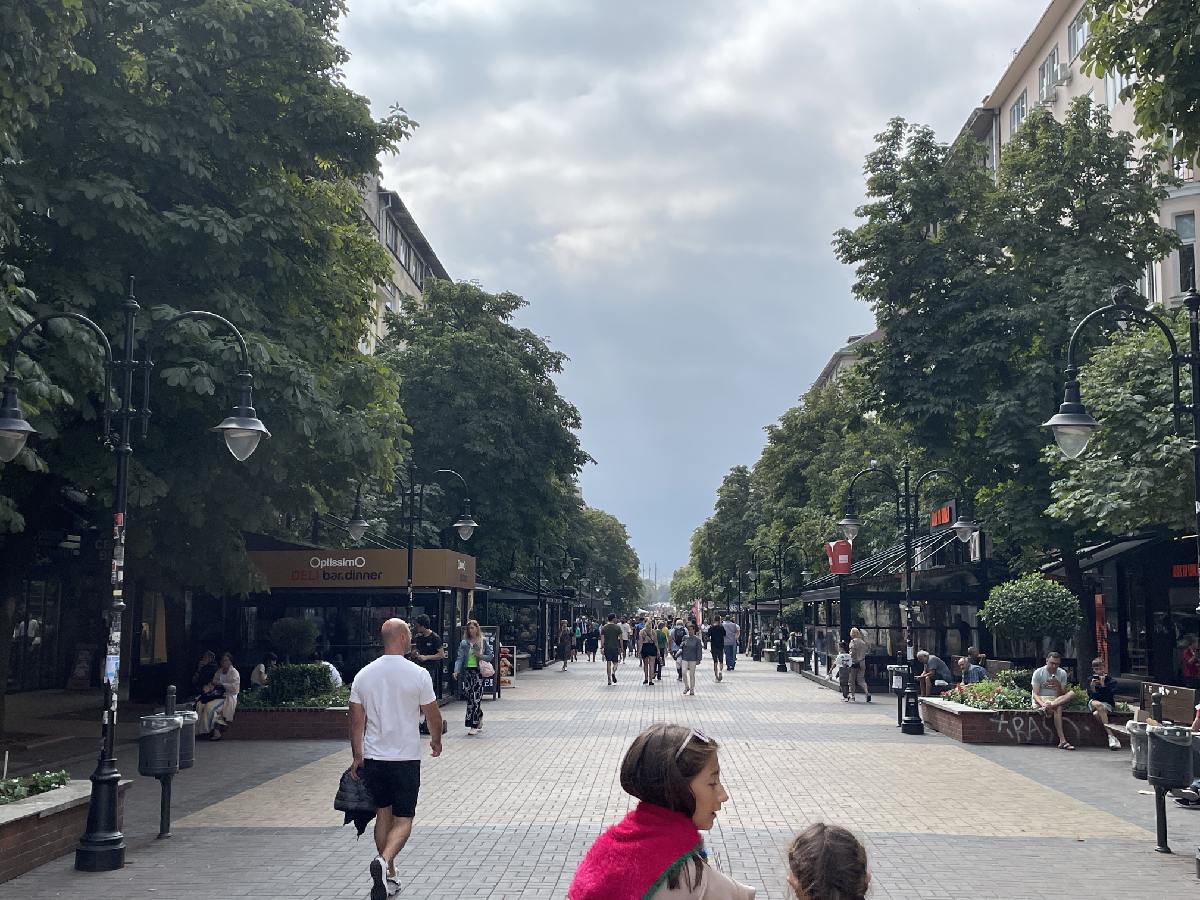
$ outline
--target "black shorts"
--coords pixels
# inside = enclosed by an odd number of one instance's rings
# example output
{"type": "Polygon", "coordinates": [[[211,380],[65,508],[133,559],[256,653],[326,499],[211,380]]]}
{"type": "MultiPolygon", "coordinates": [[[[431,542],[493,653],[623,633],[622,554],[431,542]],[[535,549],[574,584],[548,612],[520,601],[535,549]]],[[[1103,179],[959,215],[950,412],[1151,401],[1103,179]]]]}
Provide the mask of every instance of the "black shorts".
{"type": "Polygon", "coordinates": [[[710,644],[710,650],[713,661],[722,661],[724,658],[724,645],[710,644]]]}
{"type": "Polygon", "coordinates": [[[404,818],[414,818],[420,786],[420,760],[393,761],[364,759],[364,775],[367,786],[375,800],[377,808],[391,807],[394,816],[404,818]]]}
{"type": "Polygon", "coordinates": [[[620,660],[621,652],[620,648],[612,649],[605,648],[604,653],[604,657],[606,661],[615,663],[620,660]]]}
{"type": "Polygon", "coordinates": [[[642,643],[640,654],[642,658],[649,658],[657,656],[658,652],[656,644],[648,643],[642,643]]]}

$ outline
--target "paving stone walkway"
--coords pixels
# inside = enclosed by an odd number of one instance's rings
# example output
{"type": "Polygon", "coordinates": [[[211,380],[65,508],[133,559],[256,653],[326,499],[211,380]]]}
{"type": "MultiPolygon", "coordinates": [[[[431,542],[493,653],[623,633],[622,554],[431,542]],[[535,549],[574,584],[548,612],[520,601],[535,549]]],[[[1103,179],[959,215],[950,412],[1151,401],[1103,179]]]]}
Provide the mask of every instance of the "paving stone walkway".
{"type": "MultiPolygon", "coordinates": [[[[697,727],[720,741],[723,778],[731,797],[708,841],[723,869],[772,900],[785,898],[783,849],[793,832],[816,820],[836,822],[857,831],[868,846],[874,880],[870,897],[999,900],[1200,896],[1194,857],[1200,838],[1200,811],[1169,810],[1173,857],[1154,853],[1153,803],[1128,774],[1127,753],[1026,747],[966,747],[934,733],[915,738],[898,733],[893,697],[852,705],[805,679],[745,660],[719,684],[703,673],[695,697],[682,697],[673,676],[658,687],[645,687],[635,666],[624,666],[618,686],[605,686],[602,662],[526,674],[497,702],[485,702],[485,731],[478,739],[463,736],[461,703],[444,709],[452,726],[442,758],[425,761],[416,831],[400,860],[406,883],[401,898],[562,899],[580,857],[602,828],[618,820],[631,805],[617,779],[620,757],[638,731],[654,721],[672,721],[697,727]]],[[[197,896],[367,900],[366,866],[373,853],[369,832],[360,841],[330,806],[338,778],[350,760],[347,744],[327,741],[227,742],[198,745],[198,766],[177,779],[174,837],[157,842],[157,784],[140,777],[130,791],[126,817],[128,864],[120,872],[83,875],[65,857],[0,887],[3,900],[61,897],[191,899],[197,896]]]]}

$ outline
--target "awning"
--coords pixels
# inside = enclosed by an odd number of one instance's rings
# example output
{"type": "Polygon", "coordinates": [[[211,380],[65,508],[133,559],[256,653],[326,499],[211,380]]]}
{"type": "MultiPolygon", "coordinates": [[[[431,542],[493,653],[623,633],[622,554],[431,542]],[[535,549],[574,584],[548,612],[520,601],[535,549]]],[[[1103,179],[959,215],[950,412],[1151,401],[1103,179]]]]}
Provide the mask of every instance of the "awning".
{"type": "MultiPolygon", "coordinates": [[[[1150,544],[1159,543],[1166,539],[1165,534],[1151,534],[1131,535],[1115,538],[1093,546],[1082,548],[1078,554],[1080,568],[1084,570],[1095,569],[1112,560],[1150,544]]],[[[1042,566],[1042,572],[1048,575],[1062,574],[1066,567],[1061,559],[1042,566]]]]}

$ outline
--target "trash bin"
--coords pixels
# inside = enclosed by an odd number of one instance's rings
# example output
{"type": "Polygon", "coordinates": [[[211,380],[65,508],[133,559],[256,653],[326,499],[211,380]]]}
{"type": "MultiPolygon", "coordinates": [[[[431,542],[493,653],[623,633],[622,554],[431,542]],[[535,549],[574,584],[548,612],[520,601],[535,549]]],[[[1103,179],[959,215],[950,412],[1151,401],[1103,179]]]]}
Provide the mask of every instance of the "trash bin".
{"type": "Polygon", "coordinates": [[[178,772],[180,767],[180,739],[183,719],[177,715],[158,714],[141,717],[139,731],[139,759],[138,770],[141,775],[150,776],[172,775],[178,772]]]}
{"type": "Polygon", "coordinates": [[[899,695],[903,694],[909,669],[907,665],[900,664],[898,665],[888,665],[887,668],[890,686],[893,692],[899,695]]]}
{"type": "Polygon", "coordinates": [[[1148,727],[1147,758],[1148,781],[1154,786],[1170,789],[1186,787],[1192,783],[1192,734],[1189,728],[1176,725],[1157,725],[1148,727]]]}
{"type": "Polygon", "coordinates": [[[1131,773],[1134,778],[1141,780],[1147,780],[1147,755],[1148,725],[1142,722],[1131,721],[1126,724],[1131,740],[1131,773]]]}
{"type": "Polygon", "coordinates": [[[177,711],[175,716],[181,719],[179,762],[179,769],[181,770],[193,767],[195,758],[195,737],[198,715],[195,711],[177,711]]]}

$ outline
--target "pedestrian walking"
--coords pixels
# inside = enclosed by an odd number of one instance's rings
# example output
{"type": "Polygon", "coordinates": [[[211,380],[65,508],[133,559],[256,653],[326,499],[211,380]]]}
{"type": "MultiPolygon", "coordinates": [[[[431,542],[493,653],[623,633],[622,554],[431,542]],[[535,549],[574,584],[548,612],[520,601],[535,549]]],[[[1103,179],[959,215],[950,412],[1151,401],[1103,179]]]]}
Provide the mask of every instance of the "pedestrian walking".
{"type": "MultiPolygon", "coordinates": [[[[428,615],[419,614],[414,619],[409,658],[428,671],[434,686],[435,695],[440,696],[442,683],[442,661],[447,657],[440,638],[431,628],[431,621],[428,615]]],[[[429,734],[427,724],[423,720],[420,728],[421,734],[429,734]]],[[[446,724],[443,720],[443,734],[446,729],[446,724]]]]}
{"type": "Polygon", "coordinates": [[[723,680],[723,671],[725,659],[724,646],[726,632],[719,616],[714,615],[708,631],[709,647],[713,663],[714,679],[719,682],[723,680]]]}
{"type": "Polygon", "coordinates": [[[601,635],[603,646],[603,653],[606,664],[607,685],[616,684],[616,671],[620,658],[622,642],[622,629],[616,622],[615,614],[609,614],[607,623],[601,630],[601,635]]]}
{"type": "Polygon", "coordinates": [[[640,655],[642,662],[644,674],[643,684],[654,684],[655,678],[655,664],[658,652],[656,634],[655,630],[650,623],[646,622],[639,632],[640,644],[640,655]]]}
{"type": "Polygon", "coordinates": [[[359,671],[352,682],[349,706],[350,738],[352,753],[351,776],[355,781],[364,778],[377,807],[374,834],[377,853],[368,867],[372,879],[371,900],[383,900],[399,891],[401,886],[394,860],[411,835],[420,786],[421,742],[418,728],[422,713],[431,727],[431,756],[438,757],[442,752],[441,717],[429,672],[404,656],[410,651],[411,636],[408,624],[394,617],[384,622],[381,629],[382,655],[359,671]]]}
{"type": "Polygon", "coordinates": [[[698,630],[696,624],[690,624],[687,628],[687,635],[680,644],[680,658],[683,669],[683,694],[695,696],[696,669],[703,658],[703,643],[698,634],[698,630]]]}
{"type": "Polygon", "coordinates": [[[683,620],[677,617],[675,624],[670,633],[671,641],[671,654],[676,663],[677,675],[677,681],[683,681],[683,665],[680,651],[682,647],[683,642],[688,635],[688,630],[683,624],[683,620]]]}
{"type": "Polygon", "coordinates": [[[711,830],[721,807],[730,797],[722,785],[717,742],[697,730],[674,724],[655,724],[643,731],[634,741],[623,758],[620,774],[621,787],[640,802],[619,823],[606,830],[585,853],[568,890],[567,900],[753,900],[756,891],[725,876],[710,860],[700,832],[711,830]]]}
{"type": "Polygon", "coordinates": [[[852,626],[850,634],[849,650],[851,657],[850,688],[851,696],[855,695],[859,684],[866,695],[866,702],[873,702],[868,682],[866,678],[866,660],[869,650],[869,646],[864,638],[860,629],[852,626]]]}
{"type": "Polygon", "coordinates": [[[570,626],[567,620],[561,620],[557,646],[558,659],[562,661],[562,667],[560,671],[566,672],[568,661],[573,658],[574,650],[574,636],[570,626]]]}
{"type": "Polygon", "coordinates": [[[583,651],[584,645],[584,637],[586,624],[583,618],[576,618],[573,635],[574,637],[574,643],[571,653],[571,661],[577,661],[577,654],[583,651]]]}
{"type": "Polygon", "coordinates": [[[656,623],[655,630],[655,635],[658,654],[656,660],[656,676],[661,682],[662,674],[662,670],[667,653],[667,647],[669,640],[669,633],[665,621],[660,623],[656,623]]]}
{"type": "Polygon", "coordinates": [[[735,623],[727,616],[722,623],[725,633],[724,649],[725,653],[725,669],[731,672],[735,669],[738,650],[738,641],[740,633],[740,626],[735,623]]]}
{"type": "Polygon", "coordinates": [[[870,876],[865,848],[851,832],[839,826],[822,823],[815,823],[795,837],[788,850],[788,883],[797,900],[864,900],[870,885],[870,876]]]}
{"type": "Polygon", "coordinates": [[[473,619],[467,622],[458,649],[454,670],[454,675],[466,700],[465,726],[469,736],[476,736],[483,727],[482,696],[485,665],[492,669],[489,659],[492,654],[492,648],[482,632],[478,622],[473,619]]]}
{"type": "Polygon", "coordinates": [[[626,655],[633,652],[632,642],[633,638],[633,630],[626,617],[622,617],[620,627],[622,632],[621,647],[621,656],[622,661],[626,655]]]}
{"type": "Polygon", "coordinates": [[[585,637],[585,651],[589,662],[596,662],[596,657],[598,650],[600,635],[600,626],[596,622],[589,620],[587,624],[587,631],[585,637]]]}

